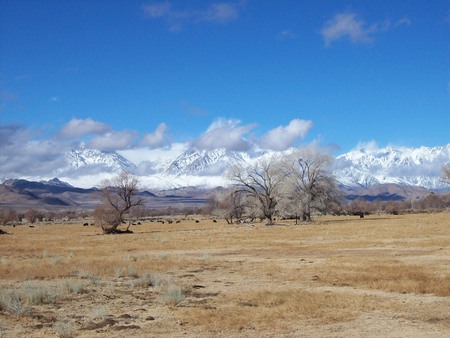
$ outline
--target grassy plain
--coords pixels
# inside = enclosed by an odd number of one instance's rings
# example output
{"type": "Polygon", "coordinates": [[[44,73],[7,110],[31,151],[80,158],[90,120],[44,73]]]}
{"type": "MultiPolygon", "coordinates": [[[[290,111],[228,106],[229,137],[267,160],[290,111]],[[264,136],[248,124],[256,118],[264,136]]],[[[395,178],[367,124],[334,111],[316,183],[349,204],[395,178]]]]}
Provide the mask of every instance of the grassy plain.
{"type": "Polygon", "coordinates": [[[169,224],[147,222],[133,227],[134,234],[103,235],[99,228],[79,224],[22,226],[6,229],[10,234],[0,236],[0,337],[274,337],[450,337],[450,213],[433,214],[355,217],[321,217],[308,224],[295,225],[288,222],[270,227],[260,223],[249,225],[228,225],[224,222],[199,218],[199,224],[192,220],[169,224]]]}

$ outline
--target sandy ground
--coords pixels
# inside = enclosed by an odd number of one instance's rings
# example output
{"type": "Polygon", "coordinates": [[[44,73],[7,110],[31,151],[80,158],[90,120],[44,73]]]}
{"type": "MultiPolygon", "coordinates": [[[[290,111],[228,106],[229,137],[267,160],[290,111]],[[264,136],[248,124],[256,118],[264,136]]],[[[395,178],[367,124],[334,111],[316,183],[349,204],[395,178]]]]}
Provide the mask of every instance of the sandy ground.
{"type": "Polygon", "coordinates": [[[229,225],[204,218],[197,223],[192,220],[173,224],[147,223],[132,227],[134,234],[102,235],[98,228],[75,225],[42,225],[7,228],[9,235],[0,235],[0,337],[297,337],[450,337],[450,213],[425,215],[373,216],[360,220],[353,217],[322,217],[309,224],[284,223],[271,227],[258,223],[251,225],[229,225]]]}

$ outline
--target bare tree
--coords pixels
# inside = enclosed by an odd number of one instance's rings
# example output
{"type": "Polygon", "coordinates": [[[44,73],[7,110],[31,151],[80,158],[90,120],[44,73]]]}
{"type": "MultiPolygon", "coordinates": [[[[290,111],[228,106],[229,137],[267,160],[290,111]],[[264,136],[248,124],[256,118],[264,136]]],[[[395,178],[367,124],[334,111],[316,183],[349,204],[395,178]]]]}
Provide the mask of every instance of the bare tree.
{"type": "Polygon", "coordinates": [[[228,190],[216,192],[210,201],[211,212],[217,216],[226,220],[228,224],[233,224],[233,220],[239,221],[243,218],[245,210],[246,204],[245,193],[236,189],[228,189],[228,190]]]}
{"type": "MultiPolygon", "coordinates": [[[[143,204],[143,199],[136,196],[138,183],[139,183],[138,178],[126,171],[122,171],[119,175],[110,180],[104,180],[101,184],[101,190],[103,195],[104,203],[102,206],[98,206],[94,215],[97,221],[100,225],[104,233],[118,233],[122,232],[117,229],[120,224],[124,221],[124,214],[129,213],[132,208],[143,204]]],[[[130,221],[125,232],[130,232],[129,229],[131,223],[130,221]]]]}
{"type": "Polygon", "coordinates": [[[286,161],[286,176],[285,183],[287,194],[286,193],[289,208],[293,213],[300,214],[302,221],[311,221],[312,214],[312,210],[324,212],[334,205],[339,205],[340,194],[338,192],[336,181],[328,170],[332,162],[332,157],[319,149],[311,146],[303,149],[299,149],[292,154],[286,161]]]}
{"type": "Polygon", "coordinates": [[[9,207],[5,207],[0,210],[0,216],[1,224],[4,226],[8,223],[10,222],[17,221],[18,217],[16,212],[13,208],[9,207]]]}
{"type": "Polygon", "coordinates": [[[244,192],[248,199],[258,206],[268,225],[274,225],[274,216],[277,211],[277,207],[282,194],[284,174],[280,167],[280,161],[276,156],[266,160],[262,160],[251,166],[245,167],[238,165],[232,166],[228,174],[229,179],[234,183],[237,191],[244,192]]]}
{"type": "Polygon", "coordinates": [[[28,220],[29,222],[33,224],[41,217],[42,217],[42,213],[34,209],[28,209],[30,210],[26,211],[25,216],[28,220]]]}

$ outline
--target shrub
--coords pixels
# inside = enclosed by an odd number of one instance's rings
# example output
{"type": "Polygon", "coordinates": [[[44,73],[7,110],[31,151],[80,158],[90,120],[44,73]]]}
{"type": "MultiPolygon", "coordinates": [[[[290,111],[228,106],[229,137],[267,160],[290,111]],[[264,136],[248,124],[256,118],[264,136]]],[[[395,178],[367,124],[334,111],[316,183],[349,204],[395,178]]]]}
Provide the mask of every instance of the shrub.
{"type": "Polygon", "coordinates": [[[185,294],[181,287],[177,285],[170,285],[163,291],[162,295],[164,302],[169,305],[176,306],[180,305],[180,304],[185,298],[185,294]]]}
{"type": "Polygon", "coordinates": [[[7,291],[3,290],[0,296],[0,310],[5,310],[9,312],[17,314],[21,314],[25,312],[25,308],[23,303],[19,296],[15,293],[11,291],[7,291]]]}
{"type": "Polygon", "coordinates": [[[54,323],[53,328],[57,336],[61,338],[71,338],[75,336],[76,328],[71,322],[60,320],[59,320],[54,323]]]}

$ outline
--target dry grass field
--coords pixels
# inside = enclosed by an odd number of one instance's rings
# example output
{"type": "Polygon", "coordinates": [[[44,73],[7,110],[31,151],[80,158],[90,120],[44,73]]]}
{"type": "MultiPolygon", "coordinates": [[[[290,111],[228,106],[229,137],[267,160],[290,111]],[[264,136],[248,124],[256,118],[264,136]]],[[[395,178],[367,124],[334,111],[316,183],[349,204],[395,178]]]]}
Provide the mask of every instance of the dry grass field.
{"type": "Polygon", "coordinates": [[[258,223],[251,225],[231,225],[206,219],[169,224],[147,222],[133,227],[134,234],[103,235],[97,227],[77,225],[42,225],[7,228],[9,234],[0,236],[0,337],[335,337],[450,337],[450,213],[434,214],[356,217],[318,217],[312,223],[295,225],[287,222],[271,227],[258,223]]]}

